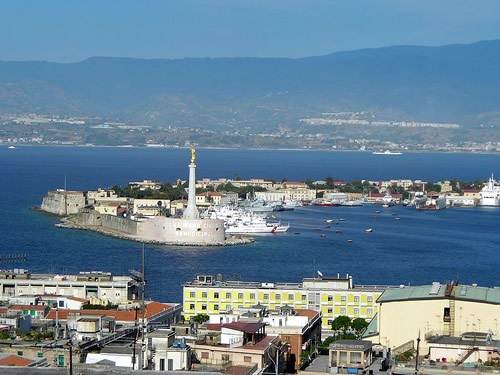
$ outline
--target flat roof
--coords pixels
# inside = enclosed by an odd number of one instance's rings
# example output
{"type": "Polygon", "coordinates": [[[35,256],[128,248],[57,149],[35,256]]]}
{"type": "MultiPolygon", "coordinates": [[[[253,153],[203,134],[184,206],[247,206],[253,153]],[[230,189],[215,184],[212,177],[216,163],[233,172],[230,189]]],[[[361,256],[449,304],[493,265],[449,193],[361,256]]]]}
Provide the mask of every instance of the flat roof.
{"type": "Polygon", "coordinates": [[[329,349],[335,349],[356,350],[362,350],[364,351],[371,348],[373,344],[371,341],[363,340],[339,340],[335,342],[331,344],[330,343],[329,349]]]}
{"type": "Polygon", "coordinates": [[[406,286],[398,288],[385,290],[382,295],[378,298],[377,302],[381,303],[402,301],[417,300],[440,299],[452,299],[478,302],[494,304],[500,304],[500,288],[493,288],[465,285],[454,285],[451,289],[451,285],[436,283],[431,285],[415,286],[406,286]]]}

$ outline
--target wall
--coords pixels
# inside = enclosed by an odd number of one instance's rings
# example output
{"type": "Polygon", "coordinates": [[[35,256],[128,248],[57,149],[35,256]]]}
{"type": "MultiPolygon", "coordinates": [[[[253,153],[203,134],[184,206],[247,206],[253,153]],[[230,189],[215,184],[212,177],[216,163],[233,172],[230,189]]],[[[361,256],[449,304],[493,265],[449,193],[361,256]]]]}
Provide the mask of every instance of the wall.
{"type": "Polygon", "coordinates": [[[101,224],[103,228],[110,229],[116,231],[133,235],[138,235],[138,222],[134,221],[121,217],[114,216],[108,215],[101,215],[101,224]]]}
{"type": "Polygon", "coordinates": [[[61,216],[69,215],[73,214],[77,214],[79,209],[85,207],[85,197],[83,192],[54,191],[49,191],[42,201],[41,210],[47,212],[61,216]]]}
{"type": "Polygon", "coordinates": [[[155,217],[141,223],[143,238],[147,240],[184,244],[223,244],[225,239],[224,220],[205,220],[199,219],[195,220],[177,219],[172,219],[164,217],[155,217]]]}

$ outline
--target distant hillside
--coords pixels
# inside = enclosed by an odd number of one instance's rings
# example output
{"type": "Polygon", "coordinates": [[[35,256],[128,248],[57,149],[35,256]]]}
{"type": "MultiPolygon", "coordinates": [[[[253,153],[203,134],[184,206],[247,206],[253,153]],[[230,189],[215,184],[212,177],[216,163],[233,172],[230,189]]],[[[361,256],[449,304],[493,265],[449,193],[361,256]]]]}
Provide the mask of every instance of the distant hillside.
{"type": "Polygon", "coordinates": [[[235,124],[239,126],[258,124],[264,128],[281,124],[290,125],[299,118],[324,111],[368,110],[401,118],[429,121],[472,123],[492,118],[498,120],[500,111],[500,39],[465,45],[452,45],[440,47],[400,46],[335,53],[331,55],[294,59],[256,58],[231,58],[167,60],[94,57],[78,63],[64,64],[34,61],[28,62],[0,62],[0,112],[33,112],[55,114],[76,114],[100,115],[158,125],[165,124],[211,126],[235,124]]]}

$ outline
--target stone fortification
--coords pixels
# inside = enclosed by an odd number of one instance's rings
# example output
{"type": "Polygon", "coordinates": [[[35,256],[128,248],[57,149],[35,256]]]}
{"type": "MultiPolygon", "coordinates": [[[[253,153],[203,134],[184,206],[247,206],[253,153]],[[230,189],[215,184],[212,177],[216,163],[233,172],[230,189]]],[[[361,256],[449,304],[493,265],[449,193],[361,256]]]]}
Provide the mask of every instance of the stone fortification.
{"type": "Polygon", "coordinates": [[[200,245],[219,245],[224,243],[225,239],[224,220],[182,219],[175,219],[163,217],[155,217],[141,223],[142,230],[141,236],[148,240],[153,239],[161,242],[170,243],[174,243],[179,242],[200,245]]]}
{"type": "Polygon", "coordinates": [[[62,216],[77,214],[79,209],[85,207],[86,201],[84,193],[76,191],[57,190],[55,191],[49,191],[43,199],[40,209],[46,212],[57,215],[62,216]]]}
{"type": "Polygon", "coordinates": [[[70,219],[66,219],[58,226],[69,228],[93,230],[108,235],[121,238],[143,242],[174,245],[217,246],[246,243],[250,242],[250,239],[241,237],[226,239],[223,220],[207,220],[201,219],[193,220],[168,218],[159,216],[141,221],[137,221],[122,217],[103,214],[91,209],[81,209],[77,215],[70,219]]]}

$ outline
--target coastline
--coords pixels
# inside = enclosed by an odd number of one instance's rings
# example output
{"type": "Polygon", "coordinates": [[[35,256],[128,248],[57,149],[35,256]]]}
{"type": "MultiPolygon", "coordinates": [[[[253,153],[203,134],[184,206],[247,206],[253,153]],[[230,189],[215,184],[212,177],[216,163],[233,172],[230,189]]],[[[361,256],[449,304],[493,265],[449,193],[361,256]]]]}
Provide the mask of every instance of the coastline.
{"type": "MultiPolygon", "coordinates": [[[[116,149],[139,149],[162,150],[185,150],[191,148],[188,146],[161,146],[149,147],[144,145],[140,146],[134,145],[81,145],[35,144],[1,143],[0,148],[7,148],[10,146],[15,146],[15,148],[31,147],[52,148],[77,148],[116,149]]],[[[206,146],[197,146],[197,150],[234,150],[257,151],[312,152],[339,153],[355,153],[372,154],[377,150],[343,150],[321,149],[287,148],[263,148],[241,147],[206,146]]],[[[500,151],[461,151],[423,150],[403,150],[399,156],[402,156],[408,154],[438,154],[487,155],[500,155],[500,151]]]]}
{"type": "MultiPolygon", "coordinates": [[[[254,237],[238,236],[227,237],[223,243],[206,244],[187,242],[177,243],[160,241],[148,240],[132,235],[117,231],[107,228],[105,229],[99,226],[88,225],[84,225],[76,222],[76,216],[70,216],[61,218],[59,223],[55,224],[56,228],[83,230],[87,230],[111,237],[131,241],[148,244],[175,246],[217,247],[241,245],[250,244],[254,242],[254,237]]],[[[37,211],[46,213],[44,210],[38,209],[37,211]]]]}

